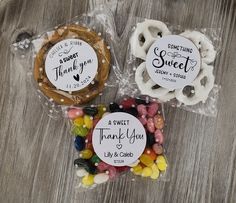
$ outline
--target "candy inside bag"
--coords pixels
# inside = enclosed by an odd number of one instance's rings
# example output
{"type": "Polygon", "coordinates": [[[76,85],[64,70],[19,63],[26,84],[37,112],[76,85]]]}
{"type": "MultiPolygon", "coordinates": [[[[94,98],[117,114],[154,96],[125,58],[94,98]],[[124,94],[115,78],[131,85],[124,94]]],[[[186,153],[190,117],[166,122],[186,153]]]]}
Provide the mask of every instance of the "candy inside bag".
{"type": "Polygon", "coordinates": [[[130,34],[129,45],[127,52],[127,62],[124,69],[124,76],[120,83],[122,87],[119,91],[119,95],[130,95],[135,96],[140,94],[149,96],[157,99],[162,102],[166,102],[172,106],[179,107],[190,111],[212,116],[216,116],[218,95],[220,87],[217,83],[214,75],[216,71],[214,64],[219,48],[219,37],[215,36],[215,32],[210,32],[206,29],[184,29],[179,26],[171,26],[157,20],[134,18],[132,24],[134,26],[130,34]]]}
{"type": "Polygon", "coordinates": [[[71,133],[74,138],[74,146],[76,151],[77,157],[74,161],[77,179],[76,187],[91,188],[102,183],[119,178],[121,174],[126,174],[133,178],[138,176],[155,180],[159,179],[163,179],[167,167],[167,163],[163,146],[165,138],[164,131],[165,123],[162,108],[162,104],[154,100],[150,100],[147,98],[138,98],[124,97],[118,101],[110,103],[108,106],[102,105],[94,105],[81,108],[75,107],[71,107],[66,110],[66,116],[70,121],[71,129],[71,133]]]}
{"type": "Polygon", "coordinates": [[[100,6],[93,10],[80,16],[76,17],[65,23],[57,26],[29,39],[23,40],[12,45],[12,52],[17,55],[17,60],[25,69],[32,85],[44,108],[47,112],[49,116],[57,118],[62,116],[62,107],[73,105],[81,106],[90,104],[91,102],[96,103],[96,99],[100,99],[103,94],[110,91],[109,88],[116,88],[118,83],[117,75],[120,75],[119,66],[116,57],[115,51],[117,37],[111,11],[105,6],[100,6]]]}

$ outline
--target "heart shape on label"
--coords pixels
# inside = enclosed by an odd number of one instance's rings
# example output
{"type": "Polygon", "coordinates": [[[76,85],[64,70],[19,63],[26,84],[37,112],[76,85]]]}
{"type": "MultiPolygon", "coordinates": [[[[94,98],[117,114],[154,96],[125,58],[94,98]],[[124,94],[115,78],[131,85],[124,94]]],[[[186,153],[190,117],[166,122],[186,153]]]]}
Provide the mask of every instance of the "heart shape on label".
{"type": "Polygon", "coordinates": [[[194,68],[197,64],[197,61],[193,60],[190,60],[191,68],[191,70],[194,70],[194,68]]]}
{"type": "Polygon", "coordinates": [[[121,149],[122,148],[122,144],[118,144],[116,145],[117,149],[121,149]]]}
{"type": "Polygon", "coordinates": [[[72,77],[77,81],[81,80],[80,79],[80,78],[79,74],[75,75],[72,77]]]}

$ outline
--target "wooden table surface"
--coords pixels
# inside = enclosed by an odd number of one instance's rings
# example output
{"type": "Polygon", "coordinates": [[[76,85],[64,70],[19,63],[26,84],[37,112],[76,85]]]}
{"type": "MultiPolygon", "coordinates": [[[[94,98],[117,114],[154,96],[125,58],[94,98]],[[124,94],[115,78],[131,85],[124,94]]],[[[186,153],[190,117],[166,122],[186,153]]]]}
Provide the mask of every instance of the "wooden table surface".
{"type": "MultiPolygon", "coordinates": [[[[56,120],[50,119],[44,111],[33,89],[26,80],[24,68],[19,65],[10,50],[10,44],[15,41],[18,34],[25,31],[36,34],[65,21],[92,8],[105,1],[67,0],[0,0],[0,110],[1,114],[0,121],[0,203],[11,202],[17,203],[28,202],[38,203],[51,202],[102,202],[145,202],[149,203],[156,202],[231,202],[236,202],[236,79],[236,25],[236,0],[166,0],[108,1],[114,15],[118,33],[127,32],[126,25],[128,15],[155,18],[172,24],[185,26],[215,28],[219,29],[222,40],[222,48],[216,60],[217,71],[216,76],[217,80],[222,87],[220,93],[218,114],[216,118],[207,117],[166,106],[167,127],[166,132],[166,147],[169,164],[169,182],[156,182],[145,180],[132,182],[127,175],[116,181],[106,184],[84,193],[78,193],[75,187],[73,162],[75,155],[71,137],[68,132],[66,121],[62,119],[56,120]]],[[[120,59],[124,60],[125,51],[122,51],[120,59]]]]}

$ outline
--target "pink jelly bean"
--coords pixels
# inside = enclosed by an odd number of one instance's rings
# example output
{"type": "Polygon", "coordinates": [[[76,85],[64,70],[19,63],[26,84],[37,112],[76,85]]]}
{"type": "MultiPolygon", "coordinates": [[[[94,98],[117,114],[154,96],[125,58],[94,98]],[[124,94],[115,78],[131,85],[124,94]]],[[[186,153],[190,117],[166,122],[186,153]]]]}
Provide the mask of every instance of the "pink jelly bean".
{"type": "Polygon", "coordinates": [[[106,163],[101,161],[101,162],[98,163],[97,168],[99,171],[99,172],[103,172],[108,169],[109,165],[106,163]]]}
{"type": "Polygon", "coordinates": [[[141,115],[142,116],[143,115],[147,115],[147,109],[145,105],[141,104],[137,106],[137,110],[140,116],[141,115]]]}
{"type": "Polygon", "coordinates": [[[79,108],[72,108],[68,110],[67,115],[70,119],[74,119],[78,117],[80,117],[84,115],[83,110],[79,108]]]}
{"type": "Polygon", "coordinates": [[[127,98],[125,99],[119,104],[122,105],[124,109],[128,109],[132,107],[135,107],[135,103],[136,105],[135,100],[134,98],[127,98]]]}
{"type": "Polygon", "coordinates": [[[113,166],[109,166],[107,170],[109,173],[108,174],[110,179],[114,179],[116,177],[117,171],[115,167],[113,166]]]}
{"type": "Polygon", "coordinates": [[[147,130],[152,133],[154,133],[155,129],[155,127],[154,122],[152,118],[148,118],[147,123],[147,130]]]}
{"type": "Polygon", "coordinates": [[[125,171],[130,170],[130,167],[126,166],[122,166],[118,167],[115,167],[118,172],[121,173],[125,171]]]}
{"type": "Polygon", "coordinates": [[[144,116],[142,116],[138,118],[139,120],[142,124],[142,125],[146,125],[147,123],[147,118],[144,116]]]}
{"type": "Polygon", "coordinates": [[[153,102],[148,106],[148,116],[152,117],[157,113],[159,105],[157,104],[159,103],[153,102]]]}
{"type": "Polygon", "coordinates": [[[162,144],[164,139],[163,132],[162,134],[161,130],[157,129],[154,134],[156,142],[160,144],[162,144]]]}

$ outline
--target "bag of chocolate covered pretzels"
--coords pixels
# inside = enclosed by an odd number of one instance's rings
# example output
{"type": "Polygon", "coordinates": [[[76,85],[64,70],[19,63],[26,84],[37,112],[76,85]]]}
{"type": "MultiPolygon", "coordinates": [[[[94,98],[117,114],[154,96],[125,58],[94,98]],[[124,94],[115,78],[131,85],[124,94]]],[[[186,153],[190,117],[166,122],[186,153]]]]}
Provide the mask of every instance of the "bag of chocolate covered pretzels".
{"type": "Polygon", "coordinates": [[[216,116],[217,112],[217,102],[220,85],[218,85],[214,75],[215,71],[214,65],[220,46],[220,40],[217,30],[211,29],[184,28],[180,26],[169,25],[163,22],[157,20],[138,18],[131,18],[127,27],[130,27],[129,40],[129,46],[127,50],[127,58],[120,89],[119,95],[146,95],[157,99],[162,102],[166,102],[172,106],[179,107],[194,112],[210,116],[216,116]]]}
{"type": "Polygon", "coordinates": [[[117,39],[113,17],[109,9],[104,6],[100,6],[94,10],[73,19],[63,24],[57,26],[52,29],[49,29],[41,34],[31,38],[24,39],[11,45],[13,51],[18,57],[16,61],[24,67],[28,74],[38,96],[50,116],[55,117],[61,116],[63,106],[77,105],[78,106],[91,104],[91,100],[94,103],[101,100],[101,95],[109,91],[111,97],[107,97],[107,102],[112,96],[112,93],[116,93],[115,89],[118,83],[116,75],[120,75],[119,66],[116,59],[115,52],[115,47],[117,39]]]}
{"type": "Polygon", "coordinates": [[[107,182],[112,181],[127,175],[129,180],[142,180],[144,179],[168,181],[167,172],[167,162],[164,149],[163,147],[166,135],[164,135],[165,120],[162,105],[155,100],[147,97],[131,98],[133,97],[123,97],[107,105],[101,104],[82,107],[68,107],[65,111],[65,116],[69,118],[71,129],[71,133],[73,137],[75,150],[74,161],[76,180],[76,188],[80,188],[79,192],[89,189],[107,182]]]}

